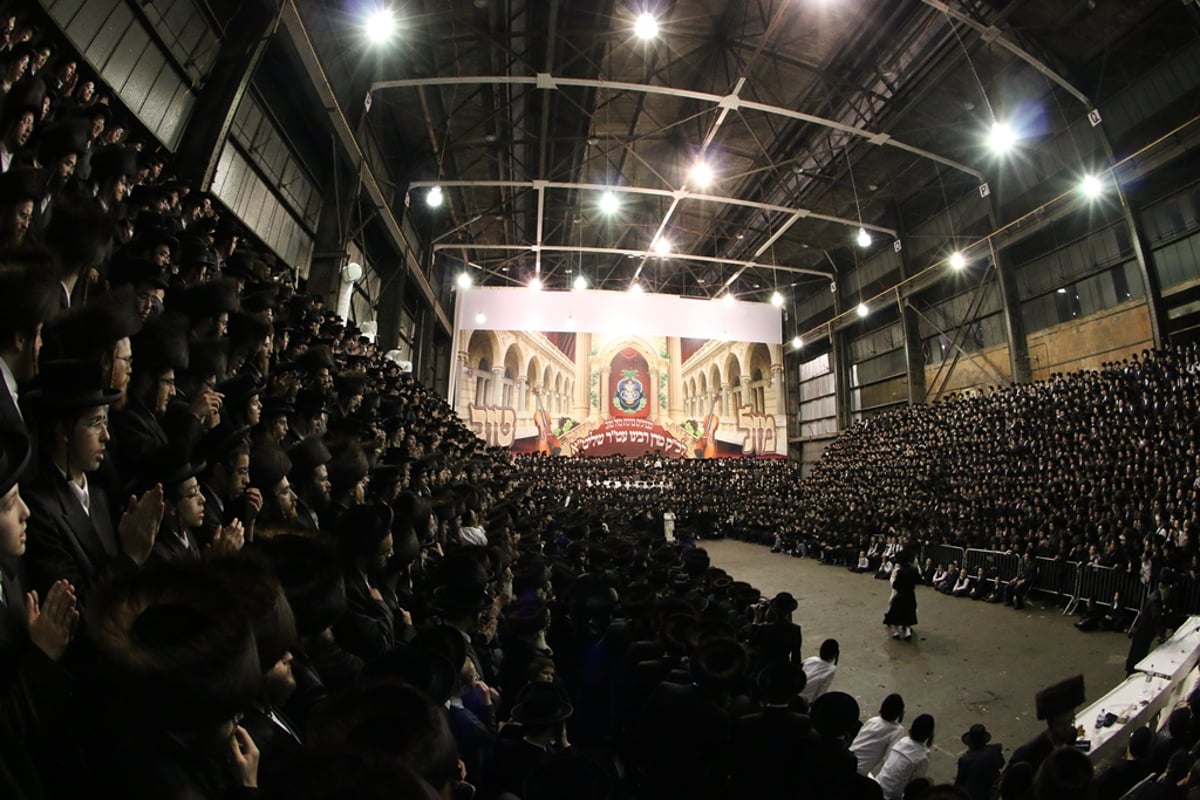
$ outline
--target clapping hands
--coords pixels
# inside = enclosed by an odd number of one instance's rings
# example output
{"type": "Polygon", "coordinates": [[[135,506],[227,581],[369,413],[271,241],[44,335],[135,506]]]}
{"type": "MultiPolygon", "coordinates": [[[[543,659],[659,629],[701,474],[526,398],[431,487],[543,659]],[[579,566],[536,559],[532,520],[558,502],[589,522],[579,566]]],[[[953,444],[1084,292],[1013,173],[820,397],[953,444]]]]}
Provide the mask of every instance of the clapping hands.
{"type": "Polygon", "coordinates": [[[44,604],[40,604],[37,591],[28,592],[25,599],[27,623],[31,641],[52,660],[57,661],[61,659],[71,641],[76,623],[79,617],[74,588],[67,580],[58,580],[47,593],[44,604]]]}

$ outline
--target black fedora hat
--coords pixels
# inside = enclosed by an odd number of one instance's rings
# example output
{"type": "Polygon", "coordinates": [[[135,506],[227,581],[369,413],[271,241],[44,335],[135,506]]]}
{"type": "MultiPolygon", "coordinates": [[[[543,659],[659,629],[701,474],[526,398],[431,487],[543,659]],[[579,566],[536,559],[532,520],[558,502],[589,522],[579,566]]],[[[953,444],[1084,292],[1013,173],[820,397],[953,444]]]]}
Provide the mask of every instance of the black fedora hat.
{"type": "Polygon", "coordinates": [[[59,410],[78,409],[109,405],[119,399],[121,393],[104,385],[101,364],[97,361],[81,359],[59,359],[45,362],[39,366],[40,377],[39,386],[30,396],[47,407],[59,410]]]}
{"type": "Polygon", "coordinates": [[[132,492],[139,495],[157,484],[161,484],[169,495],[172,489],[179,486],[189,479],[202,473],[207,468],[204,462],[193,462],[187,448],[178,443],[168,443],[145,454],[140,458],[135,478],[131,487],[132,492]]]}
{"type": "Polygon", "coordinates": [[[23,478],[30,459],[31,447],[29,438],[24,431],[13,429],[0,430],[0,498],[5,495],[23,478]]]}
{"type": "Polygon", "coordinates": [[[148,286],[162,290],[167,289],[169,284],[162,268],[147,259],[126,255],[114,258],[110,264],[110,281],[115,286],[123,285],[148,286]]]}
{"type": "Polygon", "coordinates": [[[229,453],[244,444],[248,443],[248,437],[251,430],[250,426],[237,426],[224,422],[217,425],[205,433],[196,445],[196,455],[209,464],[215,464],[224,462],[229,453]]]}
{"type": "Polygon", "coordinates": [[[466,641],[460,631],[452,626],[445,624],[437,624],[425,628],[419,631],[411,642],[411,646],[421,648],[438,655],[455,667],[456,673],[465,663],[467,656],[466,641]]]}
{"type": "Polygon", "coordinates": [[[101,149],[93,153],[91,160],[91,178],[98,183],[102,183],[106,180],[124,176],[134,175],[137,171],[136,150],[118,145],[101,149]]]}
{"type": "Polygon", "coordinates": [[[961,737],[962,743],[972,748],[977,748],[986,745],[992,738],[990,733],[982,723],[976,723],[971,726],[968,731],[964,732],[961,737]]]}
{"type": "Polygon", "coordinates": [[[86,151],[90,126],[88,120],[76,117],[54,122],[43,129],[39,137],[38,144],[39,162],[48,166],[58,159],[73,153],[79,155],[86,151]]]}
{"type": "Polygon", "coordinates": [[[458,671],[446,657],[432,650],[411,644],[402,645],[367,662],[362,670],[361,677],[364,681],[379,678],[398,678],[423,692],[436,704],[443,705],[451,698],[458,680],[458,671]]]}
{"type": "Polygon", "coordinates": [[[482,584],[457,582],[435,588],[433,600],[436,607],[445,613],[456,614],[479,613],[489,608],[493,603],[493,598],[482,584]]]}
{"type": "Polygon", "coordinates": [[[547,726],[570,718],[573,714],[573,707],[565,690],[553,683],[543,682],[529,683],[518,695],[517,702],[510,713],[512,720],[524,726],[537,727],[547,726]]]}
{"type": "Polygon", "coordinates": [[[216,391],[223,395],[227,404],[238,404],[247,402],[254,396],[262,393],[265,388],[265,383],[250,373],[241,373],[216,384],[216,391]]]}
{"type": "Polygon", "coordinates": [[[16,166],[0,175],[0,205],[14,204],[28,201],[39,202],[45,194],[46,174],[44,170],[31,167],[16,166]]]}

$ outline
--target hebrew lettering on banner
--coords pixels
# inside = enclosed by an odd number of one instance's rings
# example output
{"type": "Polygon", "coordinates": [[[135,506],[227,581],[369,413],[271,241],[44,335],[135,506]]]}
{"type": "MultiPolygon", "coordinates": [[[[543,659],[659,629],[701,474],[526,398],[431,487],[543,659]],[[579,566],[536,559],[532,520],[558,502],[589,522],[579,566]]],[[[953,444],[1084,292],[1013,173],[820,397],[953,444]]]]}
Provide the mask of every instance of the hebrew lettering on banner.
{"type": "Polygon", "coordinates": [[[469,405],[468,410],[469,414],[468,422],[475,434],[485,441],[489,447],[501,446],[510,447],[515,440],[516,420],[516,413],[514,409],[501,407],[469,405]]]}
{"type": "Polygon", "coordinates": [[[776,423],[774,415],[756,414],[751,406],[743,406],[738,409],[738,430],[745,434],[742,449],[743,454],[747,456],[770,454],[776,453],[776,423]]]}

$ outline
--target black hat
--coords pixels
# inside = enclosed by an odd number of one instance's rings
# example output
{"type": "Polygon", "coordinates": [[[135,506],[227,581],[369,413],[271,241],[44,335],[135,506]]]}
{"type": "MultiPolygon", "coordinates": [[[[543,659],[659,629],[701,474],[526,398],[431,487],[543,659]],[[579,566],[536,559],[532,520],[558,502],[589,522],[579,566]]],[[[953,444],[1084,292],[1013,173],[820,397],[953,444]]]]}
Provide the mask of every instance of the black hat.
{"type": "Polygon", "coordinates": [[[207,466],[202,462],[193,463],[187,448],[178,443],[169,443],[139,456],[135,479],[131,488],[132,494],[139,495],[160,483],[169,496],[172,489],[179,486],[189,479],[202,473],[207,466]]]}
{"type": "Polygon", "coordinates": [[[185,370],[189,362],[189,353],[186,333],[183,328],[183,320],[177,315],[162,315],[148,321],[139,333],[132,338],[133,353],[137,363],[137,372],[144,374],[156,374],[171,370],[185,370]]]}
{"type": "Polygon", "coordinates": [[[250,426],[237,427],[228,423],[222,422],[205,433],[197,444],[196,449],[196,454],[210,465],[224,462],[231,451],[248,442],[247,438],[250,432],[250,426]]]}
{"type": "Polygon", "coordinates": [[[224,396],[226,404],[235,406],[246,403],[254,396],[262,393],[265,388],[265,383],[255,376],[248,373],[240,373],[217,384],[216,391],[224,396]]]}
{"type": "Polygon", "coordinates": [[[266,492],[271,490],[287,476],[291,469],[291,463],[286,454],[282,449],[275,445],[264,444],[254,447],[251,454],[250,465],[250,482],[252,486],[266,492]]]}
{"type": "Polygon", "coordinates": [[[255,269],[255,260],[253,254],[249,252],[237,250],[226,261],[223,271],[227,274],[245,281],[251,281],[258,278],[255,269]]]}
{"type": "Polygon", "coordinates": [[[435,607],[449,614],[466,614],[483,612],[492,606],[494,600],[482,584],[456,582],[447,585],[436,587],[433,599],[435,607]]]}
{"type": "Polygon", "coordinates": [[[133,176],[137,171],[136,150],[118,145],[108,147],[95,151],[91,157],[91,179],[98,183],[121,176],[133,176]]]}
{"type": "Polygon", "coordinates": [[[976,723],[971,726],[969,730],[963,733],[961,739],[962,743],[967,746],[973,748],[981,747],[987,744],[992,738],[990,734],[983,723],[976,723]]]}
{"type": "Polygon", "coordinates": [[[771,601],[772,606],[780,613],[789,613],[793,612],[798,608],[798,604],[793,595],[787,592],[781,592],[774,597],[771,601]]]}
{"type": "Polygon", "coordinates": [[[409,644],[400,646],[367,662],[360,673],[363,680],[395,677],[424,692],[435,704],[443,705],[451,698],[458,681],[458,672],[447,658],[426,648],[409,644]]]}
{"type": "Polygon", "coordinates": [[[317,467],[328,463],[332,457],[323,440],[317,436],[311,436],[294,445],[288,452],[293,467],[291,475],[305,479],[317,467]]]}
{"type": "Polygon", "coordinates": [[[328,411],[325,395],[321,392],[308,389],[300,389],[297,393],[293,404],[297,412],[305,416],[314,416],[320,413],[324,413],[328,411]]]}
{"type": "Polygon", "coordinates": [[[142,285],[164,290],[168,288],[168,282],[162,268],[147,259],[123,255],[118,258],[114,258],[110,265],[110,280],[113,285],[142,285]]]}
{"type": "Polygon", "coordinates": [[[834,737],[851,735],[859,720],[860,708],[856,700],[844,692],[834,691],[823,694],[814,701],[810,711],[810,715],[814,728],[826,736],[834,737]]]}
{"type": "Polygon", "coordinates": [[[107,257],[107,249],[113,237],[113,221],[102,212],[94,201],[56,198],[53,213],[48,224],[44,239],[50,249],[56,253],[64,265],[74,267],[94,267],[100,265],[107,257]]]}
{"type": "Polygon", "coordinates": [[[39,77],[26,75],[12,87],[4,99],[2,111],[0,111],[0,132],[19,119],[26,113],[32,113],[36,119],[41,113],[46,87],[43,81],[39,77]]]}
{"type": "Polygon", "coordinates": [[[553,683],[543,682],[529,683],[518,695],[517,702],[511,712],[512,720],[524,726],[535,727],[547,726],[570,718],[573,713],[573,707],[565,690],[553,683]]]}
{"type": "Polygon", "coordinates": [[[100,362],[81,359],[60,359],[45,362],[40,365],[40,382],[35,394],[31,393],[40,403],[52,409],[67,410],[109,405],[119,399],[121,392],[105,386],[100,362]]]}
{"type": "Polygon", "coordinates": [[[728,686],[740,680],[745,674],[748,664],[748,656],[745,649],[732,638],[713,638],[700,645],[691,652],[689,661],[693,676],[699,684],[713,686],[728,686]]]}
{"type": "Polygon", "coordinates": [[[1048,720],[1059,715],[1072,712],[1076,708],[1085,703],[1085,695],[1084,680],[1082,675],[1078,675],[1039,691],[1035,698],[1036,717],[1040,720],[1048,720]]]}
{"type": "Polygon", "coordinates": [[[86,305],[75,309],[55,320],[45,333],[45,358],[78,358],[98,360],[112,357],[115,344],[120,340],[131,337],[140,330],[142,323],[133,309],[133,293],[127,289],[116,289],[93,299],[86,305]]]}
{"type": "Polygon", "coordinates": [[[44,170],[30,167],[14,166],[6,172],[0,174],[0,205],[14,204],[29,201],[38,202],[43,198],[46,181],[46,175],[44,170]]]}
{"type": "Polygon", "coordinates": [[[231,313],[237,310],[238,306],[237,286],[234,282],[224,279],[216,279],[203,282],[171,295],[168,302],[171,308],[184,314],[190,319],[195,320],[218,316],[222,313],[231,313]]]}
{"type": "Polygon", "coordinates": [[[96,102],[78,112],[79,117],[90,122],[98,116],[103,117],[107,128],[112,122],[113,118],[112,109],[105,103],[96,102]]]}
{"type": "Polygon", "coordinates": [[[0,430],[0,497],[6,495],[23,477],[29,461],[31,452],[31,446],[29,438],[24,431],[13,429],[9,430],[0,430]]]}
{"type": "Polygon", "coordinates": [[[303,536],[285,534],[267,539],[256,539],[255,544],[272,562],[295,615],[298,632],[301,636],[313,636],[338,622],[346,613],[346,593],[341,567],[331,547],[324,542],[303,536]]]}
{"type": "Polygon", "coordinates": [[[293,413],[295,409],[288,399],[286,395],[270,396],[264,399],[261,414],[261,421],[266,421],[270,419],[288,415],[293,413]]]}
{"type": "Polygon", "coordinates": [[[103,584],[98,595],[87,607],[88,624],[82,626],[94,643],[95,675],[102,686],[140,719],[155,720],[154,727],[187,730],[228,720],[255,700],[261,693],[262,673],[250,624],[226,583],[215,571],[205,565],[188,563],[134,571],[103,584]]]}
{"type": "Polygon", "coordinates": [[[457,674],[464,664],[467,658],[466,641],[459,630],[447,624],[438,624],[424,628],[418,632],[411,642],[411,646],[421,648],[438,655],[451,664],[457,674]]]}
{"type": "Polygon", "coordinates": [[[38,141],[38,159],[44,165],[49,165],[61,158],[72,153],[80,155],[86,151],[90,132],[90,124],[86,119],[75,117],[55,122],[45,127],[40,133],[38,141]]]}
{"type": "Polygon", "coordinates": [[[187,236],[181,240],[180,263],[185,266],[199,264],[214,268],[217,264],[217,258],[215,253],[209,245],[201,239],[194,236],[187,236]]]}
{"type": "Polygon", "coordinates": [[[548,628],[551,621],[548,605],[541,601],[519,601],[507,607],[504,613],[504,626],[507,633],[515,636],[532,635],[548,628]]]}
{"type": "Polygon", "coordinates": [[[370,558],[377,555],[380,544],[390,535],[393,515],[389,506],[377,503],[365,503],[351,507],[343,512],[337,521],[336,539],[343,554],[349,559],[360,558],[370,558]]]}

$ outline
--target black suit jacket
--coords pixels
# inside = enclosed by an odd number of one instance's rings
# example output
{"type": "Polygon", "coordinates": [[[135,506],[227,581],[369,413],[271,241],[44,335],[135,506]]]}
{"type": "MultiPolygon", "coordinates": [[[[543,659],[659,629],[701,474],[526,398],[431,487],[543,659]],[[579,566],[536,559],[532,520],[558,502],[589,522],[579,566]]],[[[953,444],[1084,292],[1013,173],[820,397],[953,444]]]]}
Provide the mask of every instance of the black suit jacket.
{"type": "Polygon", "coordinates": [[[108,570],[134,564],[122,552],[112,522],[107,497],[102,489],[89,483],[90,513],[85,512],[59,471],[52,464],[45,464],[40,474],[23,496],[31,512],[27,530],[27,548],[25,559],[31,585],[42,597],[55,580],[66,579],[73,584],[81,606],[98,578],[108,570]]]}
{"type": "Polygon", "coordinates": [[[131,399],[124,409],[110,411],[110,424],[112,440],[107,450],[116,458],[117,468],[123,483],[129,483],[137,477],[139,459],[149,452],[168,444],[169,440],[165,431],[151,410],[131,399]]]}

